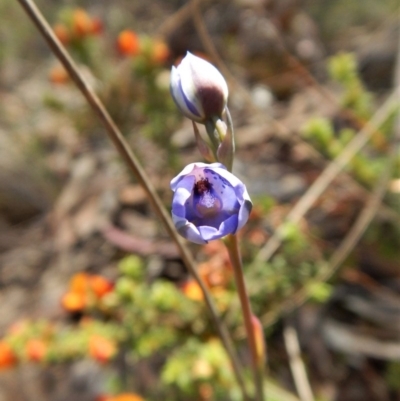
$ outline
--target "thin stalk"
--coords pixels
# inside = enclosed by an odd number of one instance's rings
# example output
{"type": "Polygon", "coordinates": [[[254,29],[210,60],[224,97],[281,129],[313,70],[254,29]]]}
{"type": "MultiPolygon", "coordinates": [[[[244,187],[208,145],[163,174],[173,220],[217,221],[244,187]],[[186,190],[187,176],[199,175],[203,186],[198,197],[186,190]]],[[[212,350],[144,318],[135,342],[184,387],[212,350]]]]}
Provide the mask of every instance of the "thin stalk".
{"type": "Polygon", "coordinates": [[[235,280],[240,301],[248,343],[250,351],[252,368],[254,380],[256,397],[256,401],[264,401],[263,373],[264,363],[260,363],[260,357],[257,351],[256,335],[252,321],[252,314],[250,302],[247,291],[244,278],[242,260],[237,235],[228,235],[225,242],[228,250],[234,273],[235,280]]]}
{"type": "Polygon", "coordinates": [[[205,284],[197,272],[193,258],[182,239],[177,232],[172,221],[155,189],[146,173],[113,120],[96,94],[83,77],[70,56],[54,34],[52,29],[35,4],[33,0],[17,0],[44,38],[55,55],[63,65],[78,88],[84,96],[106,129],[107,133],[120,155],[144,189],[152,206],[169,234],[176,244],[180,252],[183,261],[188,270],[198,283],[203,293],[205,301],[217,329],[218,333],[230,359],[234,372],[244,400],[249,401],[242,374],[242,368],[233,346],[230,334],[218,315],[217,309],[205,284]]]}
{"type": "Polygon", "coordinates": [[[213,120],[220,144],[217,150],[217,159],[223,164],[224,164],[228,171],[232,172],[234,156],[235,152],[235,145],[233,125],[232,119],[229,110],[226,106],[226,117],[227,123],[226,127],[223,126],[223,122],[218,117],[213,120]]]}
{"type": "Polygon", "coordinates": [[[192,124],[195,136],[196,144],[198,149],[205,160],[210,163],[214,163],[217,159],[216,158],[215,148],[210,149],[210,147],[206,141],[202,138],[195,122],[193,121],[192,120],[192,124]]]}
{"type": "Polygon", "coordinates": [[[216,135],[215,130],[215,126],[214,121],[210,120],[208,120],[205,124],[206,131],[212,145],[213,150],[216,155],[217,148],[218,150],[219,142],[218,138],[216,135]]]}
{"type": "Polygon", "coordinates": [[[232,118],[228,107],[226,107],[226,112],[227,126],[231,136],[231,144],[233,155],[235,152],[235,140],[233,124],[232,118]]]}

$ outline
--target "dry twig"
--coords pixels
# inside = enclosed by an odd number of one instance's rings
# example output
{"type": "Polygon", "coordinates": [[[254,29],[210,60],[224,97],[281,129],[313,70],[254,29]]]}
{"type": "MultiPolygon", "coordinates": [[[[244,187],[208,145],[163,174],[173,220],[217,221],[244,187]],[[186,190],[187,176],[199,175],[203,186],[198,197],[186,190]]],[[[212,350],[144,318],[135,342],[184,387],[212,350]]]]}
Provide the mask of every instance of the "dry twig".
{"type": "Polygon", "coordinates": [[[296,388],[301,401],[314,401],[314,397],[308,378],[305,366],[303,361],[301,357],[301,353],[300,348],[297,332],[293,325],[287,321],[284,326],[284,331],[283,331],[285,346],[287,353],[289,357],[289,362],[293,377],[296,388]]]}

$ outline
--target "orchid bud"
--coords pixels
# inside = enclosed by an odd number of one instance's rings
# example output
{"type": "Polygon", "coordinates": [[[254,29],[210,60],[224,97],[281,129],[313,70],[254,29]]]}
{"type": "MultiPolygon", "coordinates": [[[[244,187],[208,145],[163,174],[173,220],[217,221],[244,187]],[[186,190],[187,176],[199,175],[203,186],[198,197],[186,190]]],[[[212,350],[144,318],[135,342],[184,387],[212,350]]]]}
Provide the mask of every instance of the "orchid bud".
{"type": "Polygon", "coordinates": [[[264,365],[266,357],[266,350],[264,337],[263,328],[260,321],[255,315],[251,315],[251,323],[253,327],[253,330],[255,339],[257,356],[258,364],[262,366],[264,365]]]}
{"type": "Polygon", "coordinates": [[[204,244],[211,240],[221,238],[229,234],[235,234],[247,221],[252,207],[252,203],[245,186],[238,178],[231,173],[220,163],[207,164],[203,163],[192,163],[185,167],[181,173],[171,181],[171,188],[174,193],[172,205],[172,218],[178,232],[187,239],[195,243],[204,244]]]}
{"type": "Polygon", "coordinates": [[[204,123],[215,118],[221,118],[223,112],[226,106],[228,95],[228,89],[226,81],[218,70],[210,63],[188,52],[177,67],[172,67],[170,88],[173,99],[180,110],[185,116],[192,120],[200,123],[204,123]]]}

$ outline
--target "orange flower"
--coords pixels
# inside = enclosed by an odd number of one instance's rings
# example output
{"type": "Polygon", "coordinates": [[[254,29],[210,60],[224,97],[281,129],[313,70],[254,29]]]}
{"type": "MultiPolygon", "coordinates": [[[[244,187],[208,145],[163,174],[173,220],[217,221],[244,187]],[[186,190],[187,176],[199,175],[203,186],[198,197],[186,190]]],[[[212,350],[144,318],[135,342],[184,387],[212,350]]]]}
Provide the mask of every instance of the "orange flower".
{"type": "Polygon", "coordinates": [[[61,303],[64,309],[70,312],[79,312],[83,310],[86,306],[86,298],[85,294],[77,292],[70,291],[65,294],[61,299],[61,303]]]}
{"type": "Polygon", "coordinates": [[[170,55],[170,51],[169,48],[165,42],[157,40],[153,44],[151,58],[154,63],[158,64],[162,64],[166,62],[170,55]]]}
{"type": "Polygon", "coordinates": [[[196,301],[201,301],[205,298],[203,298],[203,293],[198,283],[194,280],[190,279],[191,280],[186,281],[181,287],[182,292],[190,299],[196,301]]]}
{"type": "Polygon", "coordinates": [[[95,294],[98,298],[101,298],[106,294],[112,291],[113,287],[113,283],[108,280],[102,276],[98,275],[94,275],[89,278],[89,282],[90,288],[95,294]]]}
{"type": "Polygon", "coordinates": [[[69,79],[69,75],[65,69],[62,65],[55,65],[50,71],[49,75],[49,79],[52,83],[57,84],[62,84],[66,83],[69,79]]]}
{"type": "Polygon", "coordinates": [[[29,360],[35,362],[39,362],[43,360],[47,352],[47,346],[43,340],[37,339],[32,339],[27,342],[26,347],[26,352],[28,359],[29,360]]]}
{"type": "Polygon", "coordinates": [[[70,282],[69,287],[72,292],[82,293],[82,294],[86,293],[89,288],[90,276],[89,274],[85,273],[77,273],[71,278],[70,282]]]}
{"type": "Polygon", "coordinates": [[[62,306],[68,311],[73,312],[78,312],[83,310],[88,304],[88,302],[95,301],[94,297],[98,299],[102,298],[106,294],[112,291],[113,287],[113,283],[107,279],[99,275],[92,275],[85,273],[77,273],[71,278],[69,286],[69,291],[62,297],[61,302],[62,306]]]}
{"type": "Polygon", "coordinates": [[[52,27],[55,34],[60,41],[61,43],[65,45],[69,43],[70,39],[70,34],[67,27],[63,24],[62,23],[58,23],[52,27]]]}
{"type": "Polygon", "coordinates": [[[89,352],[90,356],[99,362],[104,363],[108,362],[116,353],[118,351],[114,342],[106,338],[99,335],[92,335],[89,340],[89,352]]]}
{"type": "Polygon", "coordinates": [[[87,35],[93,33],[93,22],[91,18],[85,10],[81,8],[77,8],[73,13],[72,22],[72,27],[73,31],[78,37],[82,37],[87,35]]]}
{"type": "Polygon", "coordinates": [[[17,361],[16,355],[15,354],[11,347],[4,340],[0,340],[0,370],[3,369],[9,368],[15,365],[17,361]]]}
{"type": "Polygon", "coordinates": [[[124,30],[118,35],[117,42],[117,46],[118,50],[122,55],[127,56],[134,56],[138,54],[140,50],[140,44],[139,39],[135,32],[128,30],[124,30]]]}
{"type": "Polygon", "coordinates": [[[103,21],[96,17],[93,17],[92,20],[92,25],[91,32],[92,34],[97,35],[103,32],[103,21]]]}

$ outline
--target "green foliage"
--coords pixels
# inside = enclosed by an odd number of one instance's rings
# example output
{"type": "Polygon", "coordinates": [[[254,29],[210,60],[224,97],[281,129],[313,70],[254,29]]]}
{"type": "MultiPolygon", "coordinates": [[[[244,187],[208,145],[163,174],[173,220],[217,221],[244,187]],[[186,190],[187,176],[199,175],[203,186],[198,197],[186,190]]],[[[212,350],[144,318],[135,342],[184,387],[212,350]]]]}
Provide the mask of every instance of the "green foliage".
{"type": "Polygon", "coordinates": [[[327,119],[320,117],[316,117],[309,120],[302,128],[302,133],[304,137],[312,141],[320,148],[328,151],[331,145],[334,140],[334,131],[331,123],[327,119]]]}
{"type": "Polygon", "coordinates": [[[347,53],[342,53],[330,58],[328,65],[328,70],[331,78],[335,80],[341,84],[345,87],[351,87],[355,82],[359,82],[357,71],[357,64],[354,55],[347,53]]]}
{"type": "Polygon", "coordinates": [[[176,386],[182,391],[188,395],[196,395],[199,391],[199,386],[205,383],[211,384],[215,392],[222,395],[228,392],[235,391],[236,385],[232,372],[230,368],[230,364],[225,351],[219,340],[215,339],[211,339],[204,343],[194,338],[190,338],[174,353],[171,356],[164,367],[161,378],[165,384],[176,386]]]}
{"type": "Polygon", "coordinates": [[[346,127],[346,128],[341,129],[338,134],[338,139],[342,148],[344,148],[351,140],[355,135],[356,133],[354,129],[346,127]]]}
{"type": "Polygon", "coordinates": [[[314,260],[309,256],[286,249],[287,254],[277,254],[271,261],[266,264],[261,264],[252,272],[248,274],[249,290],[260,309],[254,311],[259,314],[264,313],[266,309],[271,309],[272,305],[279,304],[295,290],[301,288],[306,285],[315,277],[322,267],[322,263],[318,260],[314,260]]]}
{"type": "Polygon", "coordinates": [[[328,71],[332,79],[340,84],[344,90],[341,101],[344,108],[350,109],[359,117],[366,119],[371,115],[373,109],[372,106],[372,93],[367,92],[359,76],[357,69],[357,63],[354,55],[350,53],[342,53],[330,58],[328,64],[328,71]]]}
{"type": "Polygon", "coordinates": [[[175,329],[165,325],[161,326],[154,325],[151,329],[148,329],[145,335],[139,336],[138,340],[134,343],[134,348],[137,355],[142,358],[148,357],[165,348],[176,343],[177,334],[175,329]]]}
{"type": "Polygon", "coordinates": [[[287,243],[297,244],[300,246],[303,244],[304,240],[303,234],[301,232],[298,224],[290,222],[286,222],[281,225],[280,234],[282,241],[286,242],[287,243]]]}
{"type": "MultiPolygon", "coordinates": [[[[371,93],[366,91],[359,77],[356,59],[352,53],[342,53],[330,58],[328,65],[329,74],[333,80],[340,84],[342,90],[341,101],[343,108],[350,110],[353,114],[355,119],[365,123],[372,117],[374,99],[371,93]]],[[[392,132],[394,120],[399,111],[395,108],[371,139],[371,146],[362,153],[355,154],[348,167],[353,174],[365,185],[370,186],[375,182],[385,165],[386,155],[380,155],[387,150],[387,139],[392,132]]],[[[355,129],[351,126],[346,126],[337,130],[334,127],[332,122],[328,118],[313,117],[301,128],[302,135],[316,146],[322,153],[330,158],[334,158],[341,154],[356,133],[355,129]]]]}
{"type": "Polygon", "coordinates": [[[261,213],[266,215],[267,214],[271,211],[271,209],[275,206],[276,202],[274,198],[270,196],[266,195],[262,194],[264,195],[260,195],[252,196],[252,200],[254,205],[258,208],[259,208],[261,213]]]}
{"type": "Polygon", "coordinates": [[[396,391],[400,390],[400,383],[399,379],[400,375],[400,362],[395,361],[391,361],[393,362],[390,362],[387,369],[385,373],[385,377],[386,381],[391,389],[396,391]]]}
{"type": "Polygon", "coordinates": [[[143,271],[144,267],[142,259],[135,255],[131,255],[124,258],[119,262],[119,270],[121,274],[135,281],[141,280],[143,276],[143,271]]]}
{"type": "Polygon", "coordinates": [[[352,160],[350,164],[352,171],[357,177],[360,181],[368,185],[370,185],[375,182],[381,173],[383,168],[385,168],[385,159],[383,158],[371,159],[366,156],[362,154],[357,154],[352,160]]]}
{"type": "Polygon", "coordinates": [[[308,294],[309,299],[315,302],[319,303],[323,303],[327,301],[331,295],[332,293],[332,287],[333,286],[328,283],[324,282],[311,282],[305,286],[308,294]]]}

